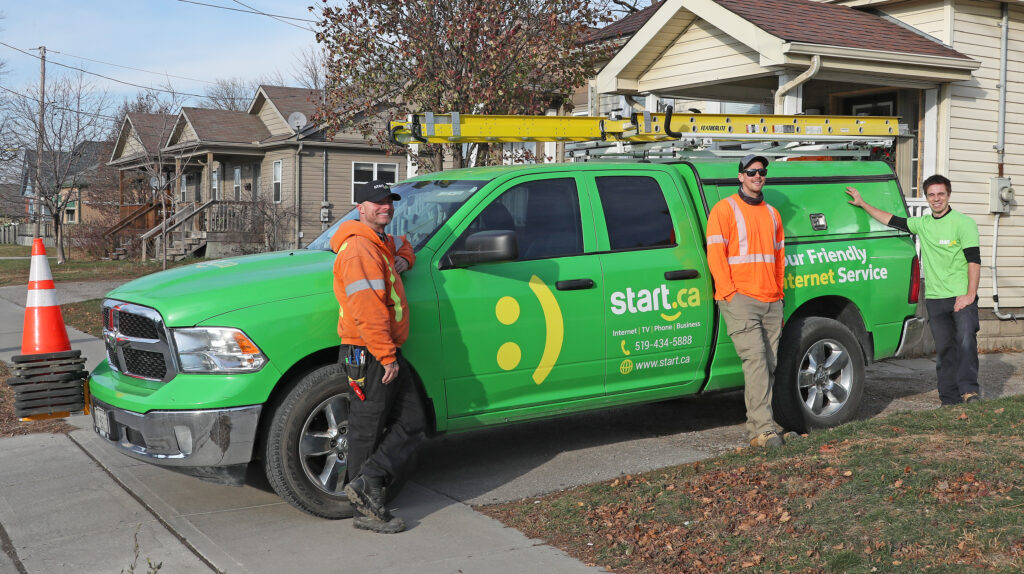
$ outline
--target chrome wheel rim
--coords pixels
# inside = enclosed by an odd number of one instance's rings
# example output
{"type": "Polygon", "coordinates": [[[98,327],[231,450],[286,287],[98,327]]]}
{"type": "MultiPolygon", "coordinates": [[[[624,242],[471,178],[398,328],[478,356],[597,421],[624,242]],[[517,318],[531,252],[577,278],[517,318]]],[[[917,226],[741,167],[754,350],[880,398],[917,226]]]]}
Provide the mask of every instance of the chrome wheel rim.
{"type": "Polygon", "coordinates": [[[827,417],[842,409],[848,402],[853,387],[854,370],[849,351],[844,345],[833,339],[824,339],[814,343],[807,351],[801,361],[798,373],[798,384],[801,397],[805,409],[815,416],[827,417]]]}
{"type": "Polygon", "coordinates": [[[327,399],[318,405],[307,418],[303,426],[299,441],[299,456],[303,471],[312,484],[325,493],[332,495],[342,495],[345,474],[347,467],[348,441],[348,399],[346,394],[338,394],[327,399]]]}

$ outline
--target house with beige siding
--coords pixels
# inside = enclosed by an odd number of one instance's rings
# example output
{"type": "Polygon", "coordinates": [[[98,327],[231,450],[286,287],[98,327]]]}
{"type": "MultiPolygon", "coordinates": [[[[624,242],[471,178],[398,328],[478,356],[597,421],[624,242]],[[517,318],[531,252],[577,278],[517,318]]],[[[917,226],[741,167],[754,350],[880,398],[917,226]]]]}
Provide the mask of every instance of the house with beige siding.
{"type": "Polygon", "coordinates": [[[600,97],[669,98],[706,102],[705,112],[725,112],[726,106],[738,103],[753,105],[763,113],[897,115],[905,133],[896,143],[894,169],[913,212],[925,209],[918,183],[935,172],[947,175],[953,182],[952,205],[977,221],[981,235],[982,275],[980,294],[984,334],[991,345],[1024,348],[1022,324],[997,320],[1024,316],[1024,214],[1016,200],[1001,214],[991,200],[993,187],[1005,187],[1006,179],[1024,188],[1024,91],[1024,3],[979,0],[663,0],[595,78],[593,91],[600,97]]]}
{"type": "MultiPolygon", "coordinates": [[[[160,148],[162,170],[169,175],[167,192],[174,209],[167,221],[177,235],[176,255],[203,250],[208,257],[261,248],[281,249],[303,247],[313,240],[332,222],[353,207],[353,185],[376,178],[394,182],[406,177],[406,158],[389,156],[356,133],[341,132],[330,137],[313,120],[321,93],[303,88],[261,86],[245,112],[186,107],[177,115],[160,148]]],[[[132,158],[142,158],[142,140],[131,132],[137,122],[126,121],[120,138],[126,141],[115,149],[111,165],[133,166],[132,158]]],[[[157,237],[156,229],[148,237],[143,233],[143,244],[157,237]]]]}

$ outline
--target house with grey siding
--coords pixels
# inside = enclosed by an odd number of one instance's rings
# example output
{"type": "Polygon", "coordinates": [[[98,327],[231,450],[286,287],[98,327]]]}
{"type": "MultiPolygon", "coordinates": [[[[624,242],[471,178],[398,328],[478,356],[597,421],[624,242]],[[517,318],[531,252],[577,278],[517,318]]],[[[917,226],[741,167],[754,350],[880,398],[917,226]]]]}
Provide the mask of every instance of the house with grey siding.
{"type": "MultiPolygon", "coordinates": [[[[172,177],[165,179],[174,215],[167,220],[177,234],[176,253],[204,250],[207,256],[219,256],[262,247],[274,249],[305,247],[330,224],[353,207],[353,185],[376,178],[395,183],[406,176],[406,158],[389,156],[357,134],[341,132],[330,137],[313,120],[321,93],[303,88],[260,86],[247,110],[237,111],[185,107],[176,117],[160,148],[162,169],[172,177]]],[[[128,166],[130,153],[138,156],[142,137],[135,137],[135,144],[116,147],[110,164],[128,166]]],[[[126,129],[135,127],[127,121],[121,135],[127,142],[134,138],[126,129]]]]}

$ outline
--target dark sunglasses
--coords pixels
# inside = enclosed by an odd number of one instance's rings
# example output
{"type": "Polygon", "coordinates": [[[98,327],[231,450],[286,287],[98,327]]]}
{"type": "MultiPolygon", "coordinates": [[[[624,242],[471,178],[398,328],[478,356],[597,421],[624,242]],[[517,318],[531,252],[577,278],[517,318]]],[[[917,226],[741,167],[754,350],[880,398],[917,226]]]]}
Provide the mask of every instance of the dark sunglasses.
{"type": "Polygon", "coordinates": [[[767,168],[760,168],[758,169],[749,169],[741,171],[750,178],[756,175],[767,176],[767,168]]]}

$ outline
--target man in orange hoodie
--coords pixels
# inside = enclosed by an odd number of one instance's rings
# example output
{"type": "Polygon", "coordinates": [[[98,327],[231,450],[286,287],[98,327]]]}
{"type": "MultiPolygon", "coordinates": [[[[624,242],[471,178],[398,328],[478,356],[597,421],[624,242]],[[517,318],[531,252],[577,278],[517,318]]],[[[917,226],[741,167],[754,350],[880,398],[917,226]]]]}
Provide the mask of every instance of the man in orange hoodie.
{"type": "Polygon", "coordinates": [[[738,193],[721,200],[713,208],[708,216],[707,237],[708,259],[715,286],[715,297],[742,363],[745,382],[744,390],[747,415],[746,427],[751,446],[773,448],[782,446],[784,442],[774,421],[771,404],[778,345],[781,334],[783,315],[783,282],[785,261],[784,234],[779,212],[764,201],[762,190],[766,180],[768,159],[751,153],[740,160],[738,177],[740,184],[738,193]]]}
{"type": "Polygon", "coordinates": [[[334,291],[340,305],[339,332],[341,343],[339,362],[344,365],[352,387],[349,414],[347,476],[349,481],[344,490],[355,510],[354,524],[355,528],[385,533],[401,532],[406,527],[402,519],[391,515],[385,505],[385,487],[395,482],[408,466],[424,434],[425,422],[423,403],[412,376],[411,368],[399,352],[409,333],[409,313],[400,273],[416,262],[410,245],[400,237],[401,248],[396,248],[395,239],[383,231],[394,215],[393,202],[401,199],[385,182],[376,180],[359,186],[354,190],[360,220],[344,222],[331,239],[331,247],[337,254],[334,265],[334,291]]]}

